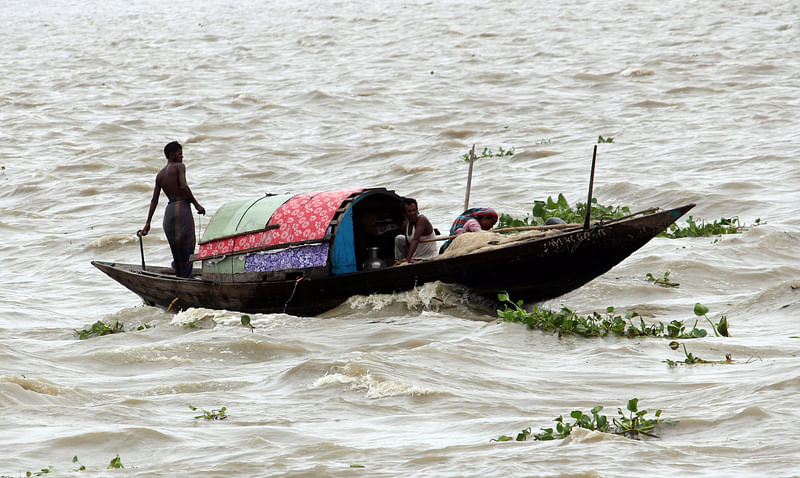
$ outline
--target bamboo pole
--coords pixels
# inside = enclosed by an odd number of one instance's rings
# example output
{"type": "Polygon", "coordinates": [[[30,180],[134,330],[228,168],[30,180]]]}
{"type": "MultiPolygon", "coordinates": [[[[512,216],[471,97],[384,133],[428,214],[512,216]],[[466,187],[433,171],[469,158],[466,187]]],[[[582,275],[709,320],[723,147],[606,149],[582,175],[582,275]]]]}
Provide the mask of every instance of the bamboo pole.
{"type": "MultiPolygon", "coordinates": [[[[554,225],[530,226],[512,227],[496,229],[492,229],[486,232],[494,232],[498,233],[515,232],[537,230],[545,230],[543,231],[558,229],[580,228],[582,224],[552,224],[554,225]]],[[[458,236],[455,235],[450,236],[440,236],[435,238],[423,239],[419,242],[433,242],[452,239],[458,236]]]]}
{"type": "Polygon", "coordinates": [[[519,231],[540,230],[565,229],[568,228],[579,227],[582,225],[573,223],[571,224],[565,223],[563,224],[556,224],[536,226],[527,226],[513,227],[494,229],[488,231],[491,232],[515,232],[519,231]]]}
{"type": "Polygon", "coordinates": [[[233,234],[217,237],[207,240],[198,242],[198,245],[203,245],[208,243],[230,239],[239,237],[245,235],[268,231],[276,229],[280,227],[280,224],[273,224],[269,225],[265,225],[264,228],[239,232],[233,234]]]}
{"type": "Polygon", "coordinates": [[[470,152],[470,161],[467,181],[465,198],[464,211],[466,211],[469,207],[469,198],[470,194],[474,160],[475,160],[475,145],[474,143],[470,152]]]}
{"type": "Polygon", "coordinates": [[[143,239],[142,230],[138,230],[136,233],[139,239],[141,257],[142,271],[146,271],[145,258],[144,259],[143,244],[143,239]]]}
{"type": "Polygon", "coordinates": [[[597,146],[595,143],[593,151],[592,163],[590,177],[588,192],[588,196],[587,200],[585,221],[583,225],[584,229],[588,229],[590,225],[591,211],[591,207],[593,187],[593,183],[595,171],[596,158],[597,152],[597,146]]]}

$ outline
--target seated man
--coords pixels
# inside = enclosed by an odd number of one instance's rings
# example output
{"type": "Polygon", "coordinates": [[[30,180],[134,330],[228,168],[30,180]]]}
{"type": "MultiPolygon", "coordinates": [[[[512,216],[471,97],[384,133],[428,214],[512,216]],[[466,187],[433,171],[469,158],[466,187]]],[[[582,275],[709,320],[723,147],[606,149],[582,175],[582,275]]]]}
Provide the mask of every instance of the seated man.
{"type": "Polygon", "coordinates": [[[434,258],[438,255],[437,247],[435,242],[420,242],[424,239],[431,239],[435,237],[433,226],[425,216],[419,214],[416,200],[411,198],[404,198],[402,202],[405,220],[403,222],[402,226],[404,234],[397,235],[395,238],[395,256],[396,264],[434,258]]]}

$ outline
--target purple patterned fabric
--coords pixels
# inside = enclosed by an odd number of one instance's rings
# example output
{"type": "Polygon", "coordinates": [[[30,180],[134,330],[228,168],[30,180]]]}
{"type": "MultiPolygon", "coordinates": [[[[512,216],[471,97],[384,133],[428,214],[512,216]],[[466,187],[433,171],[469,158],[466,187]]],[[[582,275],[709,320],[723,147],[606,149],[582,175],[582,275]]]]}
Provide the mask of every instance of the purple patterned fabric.
{"type": "Polygon", "coordinates": [[[276,271],[294,269],[300,269],[312,267],[320,267],[325,265],[328,259],[329,243],[325,243],[300,246],[274,251],[267,251],[263,253],[252,253],[247,256],[245,264],[245,272],[259,272],[276,271]]]}

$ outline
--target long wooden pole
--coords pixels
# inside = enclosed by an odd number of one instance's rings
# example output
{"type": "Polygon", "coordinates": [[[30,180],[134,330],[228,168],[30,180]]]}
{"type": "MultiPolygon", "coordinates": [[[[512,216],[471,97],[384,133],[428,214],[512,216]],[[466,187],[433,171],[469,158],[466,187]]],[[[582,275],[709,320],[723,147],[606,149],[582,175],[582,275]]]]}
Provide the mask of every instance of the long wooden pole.
{"type": "Polygon", "coordinates": [[[145,260],[144,256],[143,247],[142,230],[138,230],[136,234],[138,236],[139,240],[141,257],[142,271],[146,271],[145,260]]]}
{"type": "Polygon", "coordinates": [[[593,185],[593,181],[595,172],[595,168],[597,151],[597,145],[595,144],[594,146],[590,178],[586,211],[586,215],[583,227],[584,229],[588,229],[590,225],[591,209],[592,197],[593,185]]]}
{"type": "MultiPolygon", "coordinates": [[[[537,230],[548,230],[559,229],[580,228],[582,224],[571,224],[559,224],[536,226],[526,226],[491,229],[486,232],[504,233],[509,232],[513,232],[537,230]]],[[[419,240],[421,242],[432,242],[446,240],[458,237],[454,235],[452,236],[440,236],[433,238],[419,240]]]]}
{"type": "Polygon", "coordinates": [[[463,211],[466,211],[469,207],[469,200],[471,185],[473,167],[475,156],[475,145],[474,143],[470,152],[470,158],[469,169],[466,188],[465,202],[463,211]]]}

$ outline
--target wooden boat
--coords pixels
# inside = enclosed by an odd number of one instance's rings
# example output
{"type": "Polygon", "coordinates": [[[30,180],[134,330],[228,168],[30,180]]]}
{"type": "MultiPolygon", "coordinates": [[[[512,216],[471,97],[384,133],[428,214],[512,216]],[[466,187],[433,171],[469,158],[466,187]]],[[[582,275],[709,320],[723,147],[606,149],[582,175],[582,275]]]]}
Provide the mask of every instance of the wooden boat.
{"type": "Polygon", "coordinates": [[[352,296],[405,291],[431,281],[459,284],[482,296],[495,298],[498,292],[507,291],[513,299],[535,302],[553,298],[575,289],[606,272],[645,244],[692,208],[694,204],[661,211],[655,209],[639,212],[623,218],[569,226],[511,238],[465,254],[451,253],[459,238],[446,253],[433,260],[392,267],[375,267],[375,259],[368,256],[370,247],[380,260],[392,264],[395,235],[400,233],[402,218],[401,197],[383,187],[281,196],[267,195],[259,198],[236,201],[224,205],[211,220],[199,243],[193,278],[178,278],[169,267],[145,266],[143,253],[141,265],[93,261],[93,265],[142,298],[147,304],[175,310],[197,307],[256,313],[283,312],[300,316],[315,315],[337,306],[352,296]]]}

